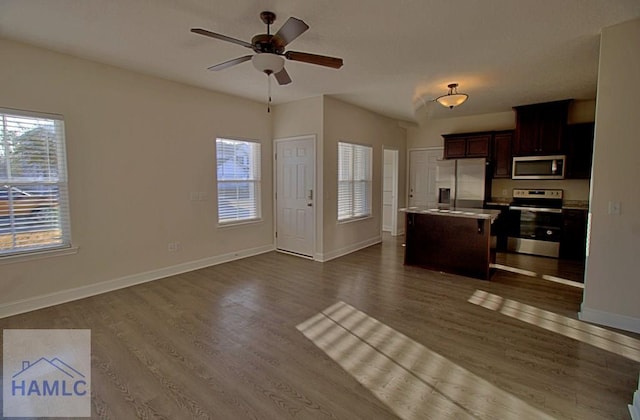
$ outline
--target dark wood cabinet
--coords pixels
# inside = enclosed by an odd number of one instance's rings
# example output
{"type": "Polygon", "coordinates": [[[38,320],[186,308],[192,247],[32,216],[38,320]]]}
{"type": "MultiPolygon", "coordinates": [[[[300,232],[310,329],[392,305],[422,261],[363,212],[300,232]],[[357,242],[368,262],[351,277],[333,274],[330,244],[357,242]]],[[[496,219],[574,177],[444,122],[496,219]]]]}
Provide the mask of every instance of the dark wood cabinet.
{"type": "Polygon", "coordinates": [[[550,155],[562,153],[563,147],[563,140],[567,120],[569,100],[560,101],[538,104],[514,107],[516,114],[516,125],[515,136],[513,146],[513,154],[518,156],[537,155],[550,155]]]}
{"type": "Polygon", "coordinates": [[[560,258],[575,260],[584,260],[586,251],[587,223],[587,210],[577,209],[563,209],[562,218],[563,224],[561,233],[560,250],[560,258]]]}
{"type": "Polygon", "coordinates": [[[565,173],[565,177],[571,179],[589,179],[591,174],[592,157],[593,153],[594,131],[594,123],[582,123],[567,126],[565,141],[566,164],[565,173]]]}
{"type": "Polygon", "coordinates": [[[466,138],[445,138],[444,143],[444,159],[453,159],[462,158],[466,157],[466,138]]]}
{"type": "Polygon", "coordinates": [[[491,220],[487,218],[482,218],[451,216],[440,214],[430,214],[408,212],[406,216],[406,227],[404,263],[437,271],[442,271],[480,279],[489,280],[493,271],[490,265],[495,263],[496,252],[491,240],[491,220]]]}
{"type": "Polygon", "coordinates": [[[495,237],[496,243],[495,247],[497,251],[507,251],[508,233],[508,224],[509,204],[485,204],[484,209],[500,210],[499,216],[495,219],[491,225],[491,232],[492,238],[495,237]]]}
{"type": "Polygon", "coordinates": [[[493,178],[511,178],[512,162],[512,152],[513,130],[497,132],[493,134],[492,151],[493,178]]]}
{"type": "Polygon", "coordinates": [[[466,143],[466,157],[484,157],[488,158],[489,157],[491,134],[483,134],[483,135],[468,137],[466,143]]]}
{"type": "Polygon", "coordinates": [[[443,155],[445,159],[474,158],[490,158],[490,146],[492,135],[490,132],[483,132],[481,133],[471,133],[449,134],[443,135],[444,141],[444,153],[443,155]]]}

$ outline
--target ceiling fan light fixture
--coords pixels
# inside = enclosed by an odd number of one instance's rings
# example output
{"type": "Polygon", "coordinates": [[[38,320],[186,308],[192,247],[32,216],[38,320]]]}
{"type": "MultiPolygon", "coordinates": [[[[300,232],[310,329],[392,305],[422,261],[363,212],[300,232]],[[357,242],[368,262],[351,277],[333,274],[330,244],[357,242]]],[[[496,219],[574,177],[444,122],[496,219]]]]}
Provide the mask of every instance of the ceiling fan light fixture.
{"type": "Polygon", "coordinates": [[[448,85],[449,90],[447,94],[436,98],[436,101],[443,106],[451,109],[462,104],[468,99],[468,95],[463,93],[458,93],[457,89],[458,85],[457,83],[453,83],[448,85]]]}
{"type": "Polygon", "coordinates": [[[275,54],[269,53],[258,53],[252,56],[252,62],[255,68],[260,71],[265,73],[268,75],[278,73],[284,68],[284,61],[283,57],[275,54]]]}

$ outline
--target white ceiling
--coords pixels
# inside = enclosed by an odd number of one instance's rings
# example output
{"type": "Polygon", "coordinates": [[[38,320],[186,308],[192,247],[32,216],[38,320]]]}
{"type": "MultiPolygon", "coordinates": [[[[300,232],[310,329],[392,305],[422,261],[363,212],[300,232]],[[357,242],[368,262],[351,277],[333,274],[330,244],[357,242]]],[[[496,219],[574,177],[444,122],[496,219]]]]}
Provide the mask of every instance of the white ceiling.
{"type": "Polygon", "coordinates": [[[340,0],[330,1],[274,0],[1,0],[0,5],[0,37],[17,40],[128,69],[264,102],[267,94],[267,80],[249,62],[218,72],[207,71],[208,66],[250,53],[244,47],[190,33],[190,28],[199,27],[250,42],[252,36],[267,29],[258,17],[262,10],[271,10],[279,16],[272,28],[277,30],[290,15],[304,20],[311,28],[287,47],[292,50],[342,57],[345,63],[340,71],[287,60],[286,67],[294,83],[286,86],[273,85],[272,96],[275,104],[326,94],[400,120],[415,121],[416,107],[446,92],[448,82],[459,82],[461,91],[471,95],[467,103],[453,110],[429,106],[431,118],[478,114],[510,110],[512,106],[570,98],[595,99],[600,29],[640,16],[640,0],[340,0]]]}

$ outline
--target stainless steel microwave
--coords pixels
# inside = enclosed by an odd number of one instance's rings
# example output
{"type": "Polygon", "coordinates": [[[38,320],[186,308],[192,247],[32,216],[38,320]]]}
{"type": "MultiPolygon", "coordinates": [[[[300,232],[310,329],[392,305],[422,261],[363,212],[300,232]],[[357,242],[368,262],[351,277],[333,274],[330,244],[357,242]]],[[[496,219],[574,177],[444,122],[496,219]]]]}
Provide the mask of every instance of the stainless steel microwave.
{"type": "Polygon", "coordinates": [[[513,157],[512,174],[512,179],[564,179],[565,175],[565,167],[566,155],[554,155],[552,156],[537,156],[513,157]]]}

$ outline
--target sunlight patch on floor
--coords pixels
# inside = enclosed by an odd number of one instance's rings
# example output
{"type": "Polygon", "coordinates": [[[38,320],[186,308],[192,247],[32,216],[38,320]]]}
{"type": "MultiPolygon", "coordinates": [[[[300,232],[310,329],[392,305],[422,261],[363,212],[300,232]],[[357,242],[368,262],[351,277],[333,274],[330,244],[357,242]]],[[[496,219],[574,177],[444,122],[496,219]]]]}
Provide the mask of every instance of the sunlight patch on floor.
{"type": "Polygon", "coordinates": [[[549,275],[542,275],[541,277],[542,279],[552,281],[558,283],[564,284],[578,288],[580,288],[584,289],[584,284],[579,282],[574,281],[558,277],[549,275]]]}
{"type": "Polygon", "coordinates": [[[550,416],[409,338],[401,333],[343,302],[338,302],[298,325],[297,329],[328,355],[402,419],[498,418],[504,419],[511,418],[516,419],[527,418],[544,419],[550,416]]]}
{"type": "Polygon", "coordinates": [[[544,274],[540,275],[535,272],[501,264],[491,264],[491,267],[501,270],[536,278],[540,278],[544,280],[550,281],[584,289],[584,284],[582,283],[570,280],[555,276],[544,274]]]}
{"type": "Polygon", "coordinates": [[[616,354],[640,363],[640,340],[574,319],[545,310],[481,290],[476,290],[467,302],[501,313],[505,315],[582,342],[616,354]]]}
{"type": "Polygon", "coordinates": [[[515,273],[525,275],[531,277],[538,277],[538,274],[535,272],[514,267],[508,266],[501,264],[491,264],[491,267],[498,269],[515,273]]]}

